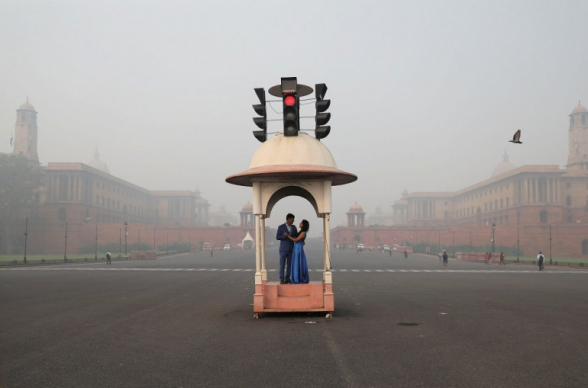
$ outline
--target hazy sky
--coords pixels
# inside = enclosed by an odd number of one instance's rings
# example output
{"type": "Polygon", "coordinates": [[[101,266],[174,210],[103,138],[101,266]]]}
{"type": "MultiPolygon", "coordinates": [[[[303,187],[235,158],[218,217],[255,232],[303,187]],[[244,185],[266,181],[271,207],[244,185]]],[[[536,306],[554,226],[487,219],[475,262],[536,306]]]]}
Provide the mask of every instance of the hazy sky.
{"type": "MultiPolygon", "coordinates": [[[[569,114],[581,99],[588,106],[588,1],[190,1],[25,1],[5,0],[0,2],[0,152],[11,152],[10,139],[19,105],[28,97],[38,112],[40,162],[90,162],[96,147],[114,175],[151,190],[200,190],[216,212],[221,205],[234,214],[251,198],[251,189],[225,184],[226,176],[246,170],[259,142],[252,136],[256,87],[270,87],[279,83],[281,77],[296,76],[302,84],[327,83],[332,132],[324,141],[341,169],[359,175],[357,183],[333,188],[333,226],[346,223],[345,213],[356,200],[370,216],[378,205],[387,213],[402,191],[455,191],[490,177],[506,149],[513,164],[566,164],[569,114]],[[507,142],[517,128],[523,129],[522,147],[507,142]]],[[[277,226],[288,210],[318,226],[310,204],[288,197],[277,205],[267,225],[277,226]]],[[[301,126],[314,127],[311,120],[301,126]]]]}

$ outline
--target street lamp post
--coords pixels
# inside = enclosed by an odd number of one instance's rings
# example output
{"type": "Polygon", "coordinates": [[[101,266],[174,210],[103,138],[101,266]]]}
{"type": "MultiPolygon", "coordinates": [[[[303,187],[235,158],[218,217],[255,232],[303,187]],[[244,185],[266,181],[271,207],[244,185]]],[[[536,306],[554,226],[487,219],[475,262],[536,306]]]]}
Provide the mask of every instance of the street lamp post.
{"type": "Polygon", "coordinates": [[[452,234],[453,239],[452,244],[453,242],[453,256],[455,259],[455,231],[453,231],[452,234]]]}
{"type": "Polygon", "coordinates": [[[492,225],[492,232],[491,247],[491,251],[492,255],[494,254],[495,246],[495,228],[496,226],[494,222],[492,225]]]}
{"type": "Polygon", "coordinates": [[[519,263],[519,240],[520,242],[519,237],[519,226],[517,226],[517,263],[519,263]]]}
{"type": "Polygon", "coordinates": [[[95,261],[97,261],[97,245],[98,235],[97,231],[98,227],[96,224],[95,235],[95,261]]]}
{"type": "Polygon", "coordinates": [[[551,227],[551,223],[549,226],[549,240],[550,258],[550,265],[552,265],[552,238],[551,227]]]}
{"type": "Polygon", "coordinates": [[[25,238],[24,251],[24,256],[23,263],[25,264],[27,263],[27,259],[26,255],[27,249],[28,229],[28,217],[26,217],[25,222],[25,230],[24,234],[25,238]]]}
{"type": "Polygon", "coordinates": [[[125,259],[127,259],[127,247],[128,229],[128,224],[125,220],[124,224],[125,234],[125,259]]]}
{"type": "Polygon", "coordinates": [[[166,228],[166,255],[169,255],[169,232],[166,228]]]}
{"type": "Polygon", "coordinates": [[[121,259],[122,247],[122,228],[119,227],[119,256],[119,260],[121,259]]]}
{"type": "Polygon", "coordinates": [[[64,257],[64,262],[67,261],[67,220],[65,223],[65,240],[64,257]]]}
{"type": "Polygon", "coordinates": [[[469,251],[472,252],[472,240],[471,227],[469,227],[469,247],[470,245],[469,251]]]}

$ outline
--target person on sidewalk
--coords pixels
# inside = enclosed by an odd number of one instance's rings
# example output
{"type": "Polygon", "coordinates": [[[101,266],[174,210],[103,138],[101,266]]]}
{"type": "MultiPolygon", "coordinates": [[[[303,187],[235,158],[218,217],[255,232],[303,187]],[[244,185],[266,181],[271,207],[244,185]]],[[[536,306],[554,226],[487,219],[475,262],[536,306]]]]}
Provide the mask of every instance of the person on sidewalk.
{"type": "Polygon", "coordinates": [[[111,253],[108,251],[106,254],[107,265],[111,265],[112,264],[111,261],[111,253]]]}
{"type": "Polygon", "coordinates": [[[500,255],[500,260],[499,265],[506,265],[505,260],[504,262],[505,256],[503,252],[501,252],[500,255]]]}

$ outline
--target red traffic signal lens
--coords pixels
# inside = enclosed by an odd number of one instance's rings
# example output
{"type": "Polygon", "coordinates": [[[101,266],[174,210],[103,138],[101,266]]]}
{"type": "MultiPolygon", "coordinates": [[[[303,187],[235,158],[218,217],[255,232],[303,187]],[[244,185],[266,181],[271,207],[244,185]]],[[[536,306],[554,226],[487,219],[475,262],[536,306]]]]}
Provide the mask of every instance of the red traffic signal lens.
{"type": "Polygon", "coordinates": [[[296,98],[294,97],[295,96],[289,95],[284,98],[284,104],[287,106],[294,106],[296,102],[296,98]]]}

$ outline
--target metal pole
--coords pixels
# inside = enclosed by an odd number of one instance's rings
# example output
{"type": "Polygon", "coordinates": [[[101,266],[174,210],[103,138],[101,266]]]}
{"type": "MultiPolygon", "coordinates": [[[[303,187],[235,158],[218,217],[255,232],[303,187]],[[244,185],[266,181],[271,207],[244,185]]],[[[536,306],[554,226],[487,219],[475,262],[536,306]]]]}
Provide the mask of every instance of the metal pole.
{"type": "Polygon", "coordinates": [[[439,232],[439,250],[441,253],[442,248],[441,250],[441,233],[439,230],[438,234],[439,232]]]}
{"type": "Polygon", "coordinates": [[[125,221],[124,225],[125,233],[125,259],[127,259],[127,247],[128,229],[128,225],[126,221],[125,221]]]}
{"type": "Polygon", "coordinates": [[[492,255],[494,255],[495,247],[495,223],[493,223],[492,226],[492,255]]]}
{"type": "Polygon", "coordinates": [[[551,223],[549,226],[549,240],[550,258],[550,265],[552,265],[552,238],[551,227],[551,223]]]}
{"type": "Polygon", "coordinates": [[[153,237],[153,250],[157,251],[156,244],[156,235],[155,226],[154,224],[153,237]]]}
{"type": "Polygon", "coordinates": [[[517,264],[519,261],[519,226],[517,226],[517,264]]]}
{"type": "Polygon", "coordinates": [[[140,246],[141,242],[140,229],[139,227],[138,234],[138,248],[139,252],[141,250],[140,246]]]}
{"type": "Polygon", "coordinates": [[[455,259],[455,231],[452,232],[453,236],[453,256],[455,259]]]}
{"type": "Polygon", "coordinates": [[[470,247],[469,251],[472,252],[472,242],[471,227],[469,229],[469,236],[470,234],[469,243],[470,247]]]}
{"type": "Polygon", "coordinates": [[[66,220],[65,227],[65,240],[64,257],[64,261],[67,261],[67,222],[66,220]]]}
{"type": "Polygon", "coordinates": [[[167,250],[166,254],[169,255],[169,232],[166,228],[166,252],[167,250]]]}
{"type": "Polygon", "coordinates": [[[96,224],[95,240],[95,261],[97,261],[97,233],[98,226],[96,224]]]}
{"type": "Polygon", "coordinates": [[[122,247],[122,228],[119,227],[119,260],[121,259],[122,247]]]}
{"type": "Polygon", "coordinates": [[[26,265],[27,261],[27,257],[26,256],[27,248],[28,230],[28,217],[26,217],[25,222],[25,232],[24,234],[25,238],[24,253],[24,257],[23,261],[26,265]]]}

